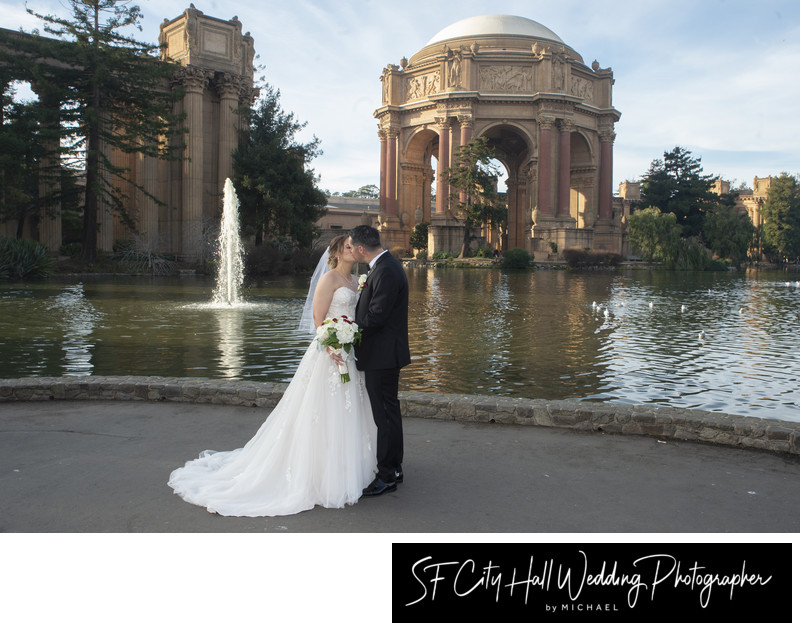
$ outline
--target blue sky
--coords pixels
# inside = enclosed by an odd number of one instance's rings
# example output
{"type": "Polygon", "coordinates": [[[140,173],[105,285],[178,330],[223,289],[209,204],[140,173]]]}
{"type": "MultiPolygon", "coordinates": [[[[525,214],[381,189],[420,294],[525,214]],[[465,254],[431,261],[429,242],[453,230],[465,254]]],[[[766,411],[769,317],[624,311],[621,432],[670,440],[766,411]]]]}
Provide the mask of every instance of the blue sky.
{"type": "MultiPolygon", "coordinates": [[[[614,183],[639,178],[663,152],[681,144],[702,160],[703,172],[750,185],[754,176],[800,173],[800,80],[800,3],[795,0],[594,0],[529,1],[515,0],[477,1],[409,0],[397,4],[378,0],[297,0],[290,2],[243,0],[231,4],[218,0],[195,0],[196,8],[211,16],[228,19],[236,15],[253,37],[265,80],[281,91],[281,105],[309,124],[300,138],[320,137],[323,155],[312,163],[324,189],[343,191],[378,182],[378,136],[373,112],[380,104],[380,73],[386,65],[412,55],[443,27],[463,18],[490,13],[514,14],[538,21],[554,31],[590,64],[594,59],[615,72],[614,105],[623,115],[616,127],[614,183]]],[[[139,3],[145,15],[141,38],[156,41],[160,21],[179,16],[189,3],[182,0],[143,0],[139,3]]],[[[25,3],[19,0],[0,0],[5,27],[30,29],[41,25],[25,13],[25,3]]],[[[30,0],[27,5],[39,12],[67,15],[59,0],[30,0]]]]}

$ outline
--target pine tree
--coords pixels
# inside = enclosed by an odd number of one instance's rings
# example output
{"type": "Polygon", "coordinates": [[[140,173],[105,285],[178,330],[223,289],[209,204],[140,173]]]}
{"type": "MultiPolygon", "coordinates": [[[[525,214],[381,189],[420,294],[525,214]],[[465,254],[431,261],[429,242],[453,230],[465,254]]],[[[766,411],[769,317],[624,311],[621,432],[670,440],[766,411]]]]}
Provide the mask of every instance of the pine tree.
{"type": "Polygon", "coordinates": [[[653,161],[649,170],[641,182],[642,207],[656,207],[664,213],[674,213],[685,237],[701,235],[704,216],[720,199],[711,191],[711,186],[716,177],[712,175],[702,175],[701,159],[692,157],[689,151],[681,147],[676,147],[671,151],[665,152],[663,160],[659,159],[653,161]]]}
{"type": "Polygon", "coordinates": [[[244,230],[254,235],[258,245],[266,237],[286,239],[302,247],[311,247],[316,234],[314,222],[324,215],[327,198],[317,187],[317,178],[308,164],[321,153],[317,137],[305,144],[298,142],[295,137],[307,124],[295,121],[294,113],[284,113],[279,103],[280,92],[268,85],[261,89],[261,99],[248,113],[249,124],[244,131],[242,139],[234,155],[234,183],[240,200],[241,222],[244,230]]]}
{"type": "Polygon", "coordinates": [[[27,11],[44,22],[44,31],[60,39],[41,37],[27,38],[16,47],[16,54],[10,58],[19,79],[31,81],[42,102],[57,113],[61,140],[62,161],[73,167],[80,163],[86,171],[82,259],[86,262],[96,261],[98,221],[108,220],[98,214],[105,204],[131,224],[127,196],[114,180],[126,181],[152,198],[150,193],[132,181],[128,169],[113,164],[111,153],[115,150],[174,160],[182,148],[171,140],[183,131],[179,128],[180,117],[173,112],[173,103],[183,95],[168,85],[176,65],[158,59],[159,47],[126,34],[135,29],[141,31],[140,21],[142,17],[139,7],[122,0],[64,0],[71,11],[69,19],[27,11]]]}

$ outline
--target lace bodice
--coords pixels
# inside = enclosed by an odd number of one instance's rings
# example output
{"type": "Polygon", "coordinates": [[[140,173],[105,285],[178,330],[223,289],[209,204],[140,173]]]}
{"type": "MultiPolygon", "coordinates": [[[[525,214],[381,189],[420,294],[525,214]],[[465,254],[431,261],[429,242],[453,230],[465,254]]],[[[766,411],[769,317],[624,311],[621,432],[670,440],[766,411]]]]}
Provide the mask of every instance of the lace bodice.
{"type": "Polygon", "coordinates": [[[328,318],[344,315],[351,319],[355,318],[355,309],[358,297],[356,293],[346,287],[339,287],[333,294],[332,300],[326,316],[328,318]]]}

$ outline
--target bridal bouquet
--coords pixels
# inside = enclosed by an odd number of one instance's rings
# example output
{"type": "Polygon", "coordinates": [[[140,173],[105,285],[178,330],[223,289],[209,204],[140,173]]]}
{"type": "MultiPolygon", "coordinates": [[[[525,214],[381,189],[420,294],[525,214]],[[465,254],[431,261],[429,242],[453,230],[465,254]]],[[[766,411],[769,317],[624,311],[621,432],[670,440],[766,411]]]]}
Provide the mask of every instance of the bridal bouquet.
{"type": "MultiPolygon", "coordinates": [[[[345,362],[353,351],[353,345],[361,340],[361,333],[357,324],[345,316],[326,319],[316,330],[316,338],[320,348],[327,347],[338,351],[345,362]]],[[[338,366],[342,384],[351,381],[346,362],[338,366]]]]}

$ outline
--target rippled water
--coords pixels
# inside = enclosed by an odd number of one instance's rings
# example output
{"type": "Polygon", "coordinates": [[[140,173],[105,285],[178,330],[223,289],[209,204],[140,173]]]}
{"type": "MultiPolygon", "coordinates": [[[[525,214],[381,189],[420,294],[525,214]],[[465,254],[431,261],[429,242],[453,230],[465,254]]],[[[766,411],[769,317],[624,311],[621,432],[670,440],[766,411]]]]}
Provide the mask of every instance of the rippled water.
{"type": "MultiPolygon", "coordinates": [[[[576,273],[561,271],[505,273],[500,270],[408,269],[411,290],[410,325],[412,365],[402,371],[401,389],[506,395],[553,399],[573,398],[668,405],[800,421],[797,391],[800,379],[800,276],[780,272],[691,274],[633,271],[625,273],[576,273]]],[[[306,292],[304,279],[286,278],[254,284],[244,291],[248,306],[240,309],[211,308],[212,281],[200,278],[166,279],[117,278],[55,283],[0,285],[0,377],[82,375],[153,375],[286,381],[290,379],[310,339],[295,330],[306,292]]]]}

